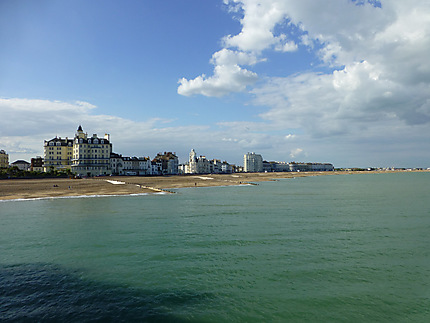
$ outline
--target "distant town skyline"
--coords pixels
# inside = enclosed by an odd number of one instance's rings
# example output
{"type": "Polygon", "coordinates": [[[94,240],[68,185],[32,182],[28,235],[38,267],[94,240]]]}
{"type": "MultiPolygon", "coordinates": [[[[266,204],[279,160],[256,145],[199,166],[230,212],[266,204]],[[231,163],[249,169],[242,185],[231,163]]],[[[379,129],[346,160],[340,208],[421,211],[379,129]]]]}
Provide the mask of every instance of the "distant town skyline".
{"type": "Polygon", "coordinates": [[[423,0],[414,2],[365,0],[319,1],[270,0],[158,1],[77,0],[72,2],[16,0],[0,2],[0,148],[9,153],[9,162],[43,155],[43,142],[56,136],[73,137],[77,124],[101,136],[110,133],[114,151],[129,156],[153,156],[162,151],[174,151],[181,161],[187,160],[191,148],[210,158],[219,158],[240,166],[246,152],[257,152],[266,160],[332,163],[336,167],[430,167],[430,19],[430,6],[423,0]]]}

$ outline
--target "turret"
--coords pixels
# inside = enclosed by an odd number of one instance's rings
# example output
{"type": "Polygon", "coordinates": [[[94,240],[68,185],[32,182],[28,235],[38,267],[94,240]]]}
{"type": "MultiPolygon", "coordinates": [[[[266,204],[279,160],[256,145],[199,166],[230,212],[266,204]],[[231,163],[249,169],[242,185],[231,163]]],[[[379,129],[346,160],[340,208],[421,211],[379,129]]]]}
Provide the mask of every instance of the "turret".
{"type": "Polygon", "coordinates": [[[77,138],[81,138],[86,139],[87,137],[88,136],[84,133],[81,125],[79,125],[79,126],[76,133],[75,137],[77,138]]]}

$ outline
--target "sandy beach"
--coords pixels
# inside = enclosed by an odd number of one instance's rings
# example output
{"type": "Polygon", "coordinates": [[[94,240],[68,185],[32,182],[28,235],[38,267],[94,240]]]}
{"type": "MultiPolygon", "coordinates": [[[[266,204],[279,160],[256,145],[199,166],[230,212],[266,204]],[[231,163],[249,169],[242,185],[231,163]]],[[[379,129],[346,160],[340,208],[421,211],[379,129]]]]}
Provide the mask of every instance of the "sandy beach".
{"type": "MultiPolygon", "coordinates": [[[[24,199],[58,197],[75,196],[108,195],[121,195],[164,192],[170,193],[169,189],[192,187],[228,186],[233,185],[256,184],[262,181],[271,181],[283,178],[289,178],[309,176],[348,174],[356,172],[312,172],[294,173],[283,172],[281,173],[246,173],[224,174],[196,175],[156,176],[150,177],[128,176],[117,176],[77,179],[22,179],[0,180],[0,200],[24,199]]],[[[372,172],[357,172],[367,174],[372,172]]]]}

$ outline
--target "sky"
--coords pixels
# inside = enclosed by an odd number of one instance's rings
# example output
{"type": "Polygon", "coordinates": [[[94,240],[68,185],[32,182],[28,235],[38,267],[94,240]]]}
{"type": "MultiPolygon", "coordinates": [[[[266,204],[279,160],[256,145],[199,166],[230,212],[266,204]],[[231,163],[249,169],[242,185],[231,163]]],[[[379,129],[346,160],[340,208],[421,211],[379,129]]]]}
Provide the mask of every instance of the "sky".
{"type": "Polygon", "coordinates": [[[186,162],[191,148],[210,159],[219,159],[243,166],[243,155],[249,152],[259,153],[268,161],[329,162],[338,167],[430,167],[430,2],[426,0],[405,1],[391,0],[300,0],[164,0],[73,0],[0,0],[0,149],[5,149],[11,162],[43,155],[43,142],[57,136],[73,138],[79,125],[90,135],[110,133],[114,152],[127,156],[154,156],[159,152],[171,151],[177,154],[181,163],[186,162]]]}

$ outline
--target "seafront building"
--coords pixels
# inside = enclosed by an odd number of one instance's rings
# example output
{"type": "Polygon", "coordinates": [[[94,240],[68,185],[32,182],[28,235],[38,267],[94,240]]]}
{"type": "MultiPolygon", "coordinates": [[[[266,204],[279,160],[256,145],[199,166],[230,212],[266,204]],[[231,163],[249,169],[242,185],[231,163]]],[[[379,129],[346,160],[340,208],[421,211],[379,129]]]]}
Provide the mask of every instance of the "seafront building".
{"type": "Polygon", "coordinates": [[[263,171],[268,172],[299,172],[322,171],[334,171],[334,166],[329,163],[302,163],[292,162],[288,163],[284,162],[267,161],[263,161],[263,171]]]}
{"type": "Polygon", "coordinates": [[[293,172],[300,172],[319,171],[334,171],[334,167],[332,164],[328,163],[301,163],[291,162],[293,163],[289,163],[290,171],[293,172]]]}
{"type": "Polygon", "coordinates": [[[248,151],[248,153],[244,155],[244,172],[262,172],[263,170],[263,159],[261,155],[260,154],[256,154],[253,152],[249,153],[248,151]]]}
{"type": "Polygon", "coordinates": [[[173,152],[165,152],[164,154],[158,153],[156,157],[152,160],[148,157],[127,157],[115,153],[111,153],[110,164],[112,175],[126,175],[130,176],[137,175],[171,175],[178,174],[178,157],[173,152]]]}
{"type": "Polygon", "coordinates": [[[3,168],[8,168],[9,166],[9,157],[5,150],[0,150],[0,169],[3,168]]]}
{"type": "Polygon", "coordinates": [[[210,168],[209,161],[205,156],[201,156],[197,157],[197,155],[194,149],[192,149],[189,155],[188,167],[186,167],[185,172],[185,173],[192,174],[206,174],[210,173],[210,168]]]}
{"type": "Polygon", "coordinates": [[[47,172],[55,170],[62,170],[71,169],[71,163],[73,155],[73,139],[57,137],[50,140],[44,141],[44,161],[43,168],[44,172],[47,172]]]}
{"type": "Polygon", "coordinates": [[[210,163],[210,173],[219,174],[228,174],[233,173],[233,165],[231,165],[225,161],[222,161],[218,159],[213,159],[210,163]]]}
{"type": "Polygon", "coordinates": [[[204,156],[197,157],[197,155],[194,149],[192,149],[189,155],[189,159],[188,163],[179,166],[179,173],[184,174],[208,174],[213,173],[211,174],[232,173],[233,171],[233,166],[229,164],[225,161],[221,162],[221,160],[217,159],[209,160],[204,156]]]}
{"type": "Polygon", "coordinates": [[[244,172],[301,172],[324,171],[334,171],[334,166],[329,163],[313,163],[283,162],[269,161],[263,160],[262,156],[258,154],[252,153],[248,153],[244,155],[244,172]]]}
{"type": "Polygon", "coordinates": [[[47,172],[55,169],[59,170],[70,169],[74,174],[82,176],[121,175],[169,175],[178,174],[178,158],[175,153],[169,152],[160,153],[152,160],[148,157],[126,157],[112,152],[112,146],[109,133],[102,137],[98,137],[96,133],[90,137],[83,130],[80,124],[73,139],[64,139],[56,137],[50,140],[45,141],[44,146],[44,155],[43,170],[47,172]]]}
{"type": "Polygon", "coordinates": [[[37,157],[31,159],[30,171],[41,172],[45,171],[44,170],[44,162],[42,157],[41,156],[37,156],[37,157]]]}
{"type": "Polygon", "coordinates": [[[79,126],[75,135],[73,143],[73,155],[71,167],[72,172],[78,175],[85,176],[92,176],[109,175],[111,174],[110,157],[112,150],[112,145],[109,140],[110,138],[109,134],[105,134],[103,138],[98,137],[97,134],[93,134],[90,138],[83,130],[81,126],[79,126]]]}
{"type": "Polygon", "coordinates": [[[30,163],[24,160],[18,160],[14,162],[9,166],[13,167],[17,167],[19,170],[28,171],[30,168],[30,163]]]}
{"type": "Polygon", "coordinates": [[[174,175],[178,174],[178,164],[179,166],[178,158],[175,153],[169,152],[164,152],[164,154],[158,153],[156,157],[155,157],[153,161],[157,164],[157,163],[161,163],[161,175],[174,175]]]}
{"type": "MultiPolygon", "coordinates": [[[[119,175],[153,175],[153,170],[152,163],[149,157],[124,157],[121,155],[115,157],[118,165],[123,165],[122,170],[118,167],[116,169],[112,168],[112,174],[119,175]]],[[[112,164],[115,162],[111,162],[111,166],[112,164]]],[[[112,156],[111,159],[112,161],[112,156]]]]}
{"type": "MultiPolygon", "coordinates": [[[[191,149],[187,163],[179,166],[179,160],[175,153],[171,152],[158,153],[152,160],[148,157],[128,157],[112,152],[112,146],[109,133],[99,138],[96,133],[90,137],[83,130],[80,124],[73,139],[57,137],[44,141],[44,158],[39,157],[31,159],[31,170],[40,170],[43,162],[43,171],[48,172],[54,170],[69,170],[76,175],[85,176],[124,175],[164,175],[187,174],[218,174],[238,172],[281,172],[334,171],[333,165],[328,163],[305,163],[264,161],[262,156],[253,152],[244,155],[244,166],[235,166],[219,159],[210,160],[203,156],[198,156],[195,150],[191,149]]],[[[0,153],[1,160],[6,160],[2,165],[7,164],[7,155],[3,149],[0,153]]]]}

